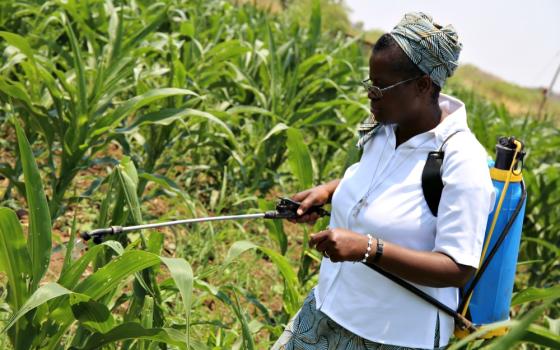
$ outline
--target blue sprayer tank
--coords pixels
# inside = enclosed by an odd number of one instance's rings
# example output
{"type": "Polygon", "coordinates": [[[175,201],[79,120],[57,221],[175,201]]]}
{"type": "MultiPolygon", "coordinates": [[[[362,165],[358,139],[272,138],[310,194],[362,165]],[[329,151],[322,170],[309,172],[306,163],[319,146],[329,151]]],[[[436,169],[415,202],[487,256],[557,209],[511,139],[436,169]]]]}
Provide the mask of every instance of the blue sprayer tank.
{"type": "MultiPolygon", "coordinates": [[[[494,207],[488,218],[485,239],[486,249],[477,273],[462,290],[463,293],[468,292],[474,281],[475,283],[470,302],[467,303],[468,295],[461,295],[459,312],[463,311],[475,325],[482,325],[509,319],[509,312],[516,270],[517,260],[520,243],[526,200],[526,194],[521,173],[523,158],[525,153],[522,148],[522,144],[514,138],[501,137],[496,147],[496,161],[488,161],[490,173],[496,193],[496,199],[494,207]],[[507,181],[509,174],[509,184],[499,209],[498,206],[507,181]],[[489,238],[494,218],[498,213],[498,217],[490,238],[489,238]],[[504,234],[504,229],[511,219],[509,230],[504,234]],[[481,268],[487,258],[491,258],[482,271],[481,268]],[[514,155],[516,164],[510,170],[514,155]],[[494,248],[502,235],[501,244],[494,248]],[[516,145],[520,145],[516,153],[516,145]],[[464,305],[468,305],[467,310],[464,305]]],[[[493,332],[489,337],[503,334],[507,330],[503,329],[493,332]]]]}

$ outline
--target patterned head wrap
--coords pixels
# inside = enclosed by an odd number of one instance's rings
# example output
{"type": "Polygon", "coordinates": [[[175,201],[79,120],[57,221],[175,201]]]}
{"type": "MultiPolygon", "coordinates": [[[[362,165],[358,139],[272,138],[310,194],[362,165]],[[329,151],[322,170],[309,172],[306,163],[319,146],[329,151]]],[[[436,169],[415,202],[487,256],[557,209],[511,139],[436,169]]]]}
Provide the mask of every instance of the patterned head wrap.
{"type": "MultiPolygon", "coordinates": [[[[462,45],[458,40],[458,36],[451,24],[444,27],[434,22],[431,16],[420,12],[412,12],[406,14],[397,26],[389,33],[412,61],[415,64],[425,73],[429,75],[433,82],[443,88],[446,79],[452,75],[458,65],[458,60],[462,45]]],[[[358,128],[358,141],[356,145],[357,149],[362,149],[366,143],[378,133],[382,125],[371,115],[365,122],[360,124],[358,128]]]]}
{"type": "Polygon", "coordinates": [[[393,29],[390,33],[409,58],[439,86],[443,87],[446,79],[451,76],[458,65],[458,60],[462,45],[458,40],[458,36],[452,25],[448,25],[444,27],[434,22],[431,16],[421,12],[412,12],[404,15],[403,19],[393,29]]]}

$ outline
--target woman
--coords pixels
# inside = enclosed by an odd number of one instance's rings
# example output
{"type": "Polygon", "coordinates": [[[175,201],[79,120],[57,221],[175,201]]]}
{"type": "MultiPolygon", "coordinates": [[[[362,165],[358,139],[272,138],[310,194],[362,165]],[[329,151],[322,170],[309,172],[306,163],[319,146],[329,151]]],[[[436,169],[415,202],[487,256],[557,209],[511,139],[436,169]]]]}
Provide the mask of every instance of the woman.
{"type": "Polygon", "coordinates": [[[357,144],[364,149],[361,160],[348,168],[342,178],[296,194],[291,198],[302,202],[298,212],[302,216],[296,221],[314,223],[318,216],[304,213],[310,206],[333,202],[329,227],[311,236],[310,244],[323,254],[318,284],[308,295],[302,307],[290,322],[272,349],[434,349],[446,347],[454,328],[453,319],[418,297],[359,262],[364,261],[372,263],[410,282],[455,310],[458,306],[458,288],[466,283],[478,267],[487,219],[494,205],[495,195],[487,165],[487,153],[467,127],[465,105],[459,100],[439,92],[447,79],[454,72],[462,46],[452,26],[441,27],[424,13],[408,13],[391,32],[382,36],[374,46],[369,63],[369,79],[365,81],[372,113],[381,126],[363,136],[357,144]],[[422,193],[421,176],[428,152],[437,149],[452,135],[445,143],[445,156],[441,170],[444,186],[436,217],[431,212],[422,193]]]}

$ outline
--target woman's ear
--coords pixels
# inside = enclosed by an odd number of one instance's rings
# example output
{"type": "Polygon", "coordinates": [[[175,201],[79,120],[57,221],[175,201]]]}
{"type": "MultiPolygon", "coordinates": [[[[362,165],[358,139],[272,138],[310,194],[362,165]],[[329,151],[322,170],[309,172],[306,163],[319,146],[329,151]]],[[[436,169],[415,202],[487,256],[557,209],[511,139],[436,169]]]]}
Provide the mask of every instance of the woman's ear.
{"type": "Polygon", "coordinates": [[[427,75],[425,75],[417,79],[416,83],[416,87],[417,93],[420,96],[431,96],[432,94],[431,90],[432,88],[432,82],[431,78],[427,75]]]}

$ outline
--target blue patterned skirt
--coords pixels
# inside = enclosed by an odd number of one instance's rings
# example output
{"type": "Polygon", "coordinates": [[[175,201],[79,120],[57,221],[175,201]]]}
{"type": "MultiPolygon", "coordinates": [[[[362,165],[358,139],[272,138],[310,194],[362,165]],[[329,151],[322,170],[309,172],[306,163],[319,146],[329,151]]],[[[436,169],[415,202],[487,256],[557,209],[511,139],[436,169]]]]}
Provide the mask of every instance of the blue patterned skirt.
{"type": "MultiPolygon", "coordinates": [[[[284,331],[270,350],[317,350],[315,349],[327,350],[422,350],[417,348],[412,348],[378,343],[368,340],[356,335],[339,325],[325,314],[316,308],[314,294],[313,290],[311,290],[304,302],[302,307],[290,321],[284,331]]],[[[434,340],[434,349],[445,349],[445,347],[439,347],[439,315],[438,315],[434,340]]]]}

